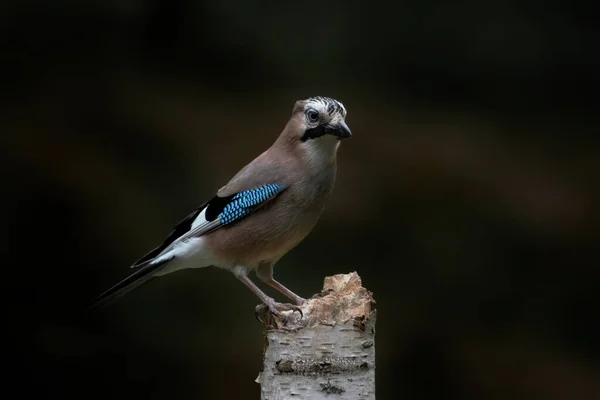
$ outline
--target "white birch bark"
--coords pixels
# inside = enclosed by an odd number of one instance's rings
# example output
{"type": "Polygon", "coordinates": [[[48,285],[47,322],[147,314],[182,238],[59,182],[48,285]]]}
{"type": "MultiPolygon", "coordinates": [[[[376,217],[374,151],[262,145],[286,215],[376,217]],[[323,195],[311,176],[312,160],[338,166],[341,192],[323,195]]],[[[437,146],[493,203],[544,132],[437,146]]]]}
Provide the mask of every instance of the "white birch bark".
{"type": "Polygon", "coordinates": [[[264,369],[256,380],[261,386],[261,400],[308,399],[312,400],[331,399],[375,399],[375,322],[376,318],[375,303],[371,293],[362,287],[360,277],[354,272],[349,274],[337,275],[325,278],[323,290],[321,294],[315,296],[302,306],[303,318],[297,313],[286,312],[287,321],[263,314],[267,320],[265,324],[266,344],[264,355],[264,369]]]}

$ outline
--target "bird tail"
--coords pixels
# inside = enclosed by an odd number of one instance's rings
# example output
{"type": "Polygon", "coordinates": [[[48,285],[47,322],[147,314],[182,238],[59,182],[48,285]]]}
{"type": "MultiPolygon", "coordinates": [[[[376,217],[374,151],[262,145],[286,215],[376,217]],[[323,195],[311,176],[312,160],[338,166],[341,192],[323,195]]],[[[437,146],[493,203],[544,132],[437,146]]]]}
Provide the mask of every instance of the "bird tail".
{"type": "Polygon", "coordinates": [[[98,296],[94,302],[87,308],[86,312],[89,313],[95,311],[97,311],[110,304],[131,291],[147,283],[156,277],[153,273],[155,272],[165,264],[170,261],[173,257],[159,261],[149,260],[142,264],[138,270],[98,296]]]}

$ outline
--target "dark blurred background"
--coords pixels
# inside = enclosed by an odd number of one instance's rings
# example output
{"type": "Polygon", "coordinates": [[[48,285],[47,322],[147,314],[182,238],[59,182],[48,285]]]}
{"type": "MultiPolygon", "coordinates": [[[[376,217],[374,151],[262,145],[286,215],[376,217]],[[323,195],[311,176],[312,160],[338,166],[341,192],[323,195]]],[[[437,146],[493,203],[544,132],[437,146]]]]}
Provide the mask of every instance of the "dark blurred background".
{"type": "Polygon", "coordinates": [[[598,96],[597,20],[587,2],[520,1],[300,2],[258,1],[37,1],[3,1],[0,7],[0,119],[3,229],[4,361],[19,398],[35,394],[49,398],[258,399],[259,387],[254,381],[262,367],[263,333],[252,312],[258,300],[229,273],[211,268],[176,273],[137,290],[91,320],[81,320],[81,312],[95,296],[127,275],[132,262],[163,240],[175,223],[227,181],[234,173],[271,144],[287,121],[295,100],[321,94],[344,101],[354,137],[340,148],[338,178],[331,202],[313,234],[277,264],[275,277],[307,298],[320,290],[324,276],[356,270],[378,301],[377,346],[377,398],[381,399],[592,399],[600,393],[600,355],[597,299],[600,280],[598,260],[600,143],[592,98],[598,96]]]}

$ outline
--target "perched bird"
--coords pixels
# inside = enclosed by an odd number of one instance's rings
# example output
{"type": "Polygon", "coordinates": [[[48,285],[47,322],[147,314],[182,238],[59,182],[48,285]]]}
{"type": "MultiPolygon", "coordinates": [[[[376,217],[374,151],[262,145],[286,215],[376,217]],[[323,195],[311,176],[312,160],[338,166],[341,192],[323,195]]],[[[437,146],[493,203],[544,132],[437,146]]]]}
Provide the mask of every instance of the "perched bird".
{"type": "Polygon", "coordinates": [[[319,218],[332,191],[336,173],[336,154],[341,140],[352,136],[345,121],[346,109],[339,101],[325,97],[313,97],[295,103],[290,119],[279,136],[271,146],[240,171],[208,201],[201,205],[178,224],[162,244],[138,260],[132,267],[138,270],[99,296],[91,308],[98,308],[157,277],[182,269],[215,266],[229,270],[259,297],[269,312],[281,316],[281,311],[298,310],[305,300],[284,286],[273,278],[273,266],[283,256],[302,241],[311,231],[319,218]],[[276,302],[251,281],[248,275],[253,270],[260,279],[293,301],[295,305],[276,302]]]}

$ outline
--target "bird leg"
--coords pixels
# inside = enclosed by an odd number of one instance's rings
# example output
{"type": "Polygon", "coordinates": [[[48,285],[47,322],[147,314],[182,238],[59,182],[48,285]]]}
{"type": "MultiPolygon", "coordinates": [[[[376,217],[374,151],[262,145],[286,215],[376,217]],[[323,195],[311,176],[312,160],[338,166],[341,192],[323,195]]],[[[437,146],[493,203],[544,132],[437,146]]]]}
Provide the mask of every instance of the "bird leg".
{"type": "Polygon", "coordinates": [[[297,306],[291,304],[281,303],[276,302],[274,299],[268,296],[258,287],[249,278],[246,273],[235,273],[234,271],[235,276],[258,296],[272,314],[276,315],[282,319],[285,319],[285,317],[282,313],[282,311],[298,311],[302,318],[302,313],[301,309],[297,306]]]}
{"type": "Polygon", "coordinates": [[[273,263],[261,263],[257,269],[256,274],[261,280],[281,293],[294,302],[299,306],[303,305],[306,301],[305,299],[299,296],[274,279],[273,278],[273,263]]]}

